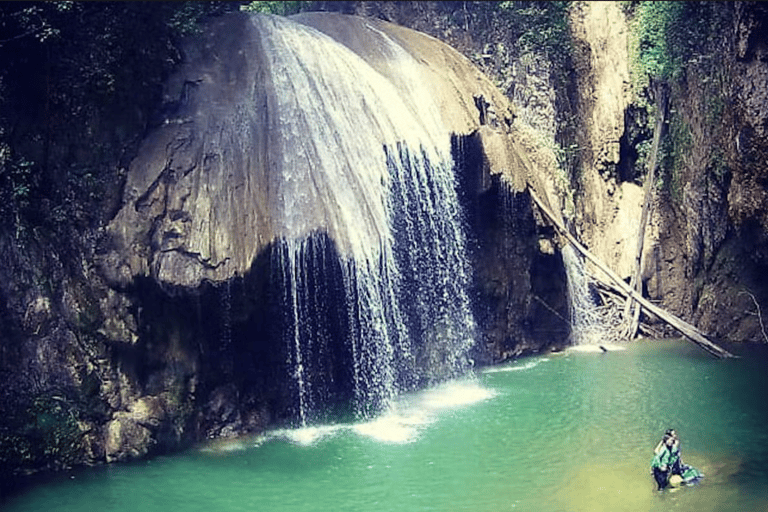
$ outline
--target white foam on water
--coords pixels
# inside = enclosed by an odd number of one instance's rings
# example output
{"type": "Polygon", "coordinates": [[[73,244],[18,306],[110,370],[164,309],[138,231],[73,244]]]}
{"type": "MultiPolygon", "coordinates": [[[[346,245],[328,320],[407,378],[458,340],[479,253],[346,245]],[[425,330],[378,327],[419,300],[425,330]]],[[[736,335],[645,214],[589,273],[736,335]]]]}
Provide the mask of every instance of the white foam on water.
{"type": "Polygon", "coordinates": [[[417,440],[421,432],[426,426],[439,420],[439,414],[447,410],[453,410],[491,399],[495,396],[495,392],[483,387],[476,381],[467,379],[448,382],[435,387],[405,396],[398,400],[390,410],[375,420],[355,425],[352,429],[358,434],[385,443],[405,444],[417,440]]]}
{"type": "Polygon", "coordinates": [[[372,421],[358,424],[353,426],[353,431],[359,435],[370,438],[383,443],[398,444],[405,444],[415,441],[418,436],[419,428],[430,423],[432,420],[424,415],[405,415],[392,411],[372,421]]]}
{"type": "Polygon", "coordinates": [[[482,373],[496,373],[505,372],[520,371],[529,370],[536,367],[541,363],[550,360],[547,358],[538,358],[540,359],[531,360],[521,364],[517,363],[510,365],[501,366],[484,369],[482,373]]]}
{"type": "Polygon", "coordinates": [[[463,379],[444,383],[435,387],[404,395],[397,400],[389,410],[372,420],[353,424],[323,425],[275,430],[254,438],[244,438],[213,441],[200,451],[211,453],[225,453],[259,446],[272,440],[283,440],[300,446],[309,447],[345,432],[352,432],[380,443],[393,444],[406,444],[416,441],[425,427],[439,420],[440,415],[448,411],[458,409],[491,399],[496,396],[496,391],[482,387],[475,379],[463,379]]]}
{"type": "Polygon", "coordinates": [[[421,404],[425,409],[435,411],[446,409],[451,409],[473,404],[492,398],[495,392],[483,387],[477,382],[473,380],[461,380],[448,382],[435,388],[426,390],[421,394],[420,400],[421,404]]]}

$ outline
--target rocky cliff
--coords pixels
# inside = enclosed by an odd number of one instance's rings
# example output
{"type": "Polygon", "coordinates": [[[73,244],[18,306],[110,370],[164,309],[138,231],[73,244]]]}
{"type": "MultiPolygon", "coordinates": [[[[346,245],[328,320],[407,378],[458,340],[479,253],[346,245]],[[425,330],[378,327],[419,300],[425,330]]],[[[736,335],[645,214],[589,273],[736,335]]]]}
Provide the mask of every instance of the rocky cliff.
{"type": "MultiPolygon", "coordinates": [[[[146,137],[137,126],[147,113],[123,107],[107,118],[90,117],[89,127],[99,128],[99,152],[112,155],[98,187],[87,188],[94,210],[69,219],[48,203],[39,207],[59,222],[54,232],[42,224],[14,225],[0,234],[0,450],[3,475],[83,463],[124,460],[181,447],[196,440],[259,431],[289,418],[293,390],[283,376],[287,354],[273,346],[276,312],[270,255],[276,240],[313,232],[308,248],[320,262],[305,271],[330,275],[320,296],[342,288],[345,269],[327,262],[356,250],[356,241],[341,235],[346,219],[334,216],[332,204],[345,198],[329,197],[320,175],[294,183],[274,183],[271,172],[285,171],[289,159],[300,160],[301,122],[296,105],[284,104],[268,76],[279,66],[242,15],[215,21],[190,43],[146,137]],[[312,193],[300,209],[281,202],[290,186],[312,193]],[[294,145],[281,147],[273,133],[281,133],[294,145]]],[[[416,73],[433,83],[442,118],[451,135],[447,147],[458,173],[473,278],[471,296],[479,332],[472,357],[483,363],[562,346],[568,337],[565,272],[554,234],[523,192],[529,185],[567,217],[576,233],[603,260],[624,276],[629,276],[644,175],[643,152],[651,137],[653,99],[632,84],[627,46],[633,32],[632,17],[613,2],[575,3],[569,14],[570,52],[555,52],[520,23],[547,12],[532,4],[516,18],[486,2],[317,2],[321,7],[366,16],[337,23],[337,17],[301,14],[296,21],[339,42],[374,68],[395,90],[409,86],[385,50],[394,41],[417,62],[416,73]],[[418,29],[434,39],[380,20],[418,29]],[[436,40],[458,49],[466,58],[436,40]]],[[[768,303],[766,235],[767,60],[764,37],[768,13],[760,3],[708,4],[725,28],[689,58],[670,86],[670,114],[664,153],[645,252],[643,279],[647,295],[712,335],[737,341],[766,341],[763,315],[768,303]]],[[[52,157],[86,163],[88,150],[67,139],[51,148],[52,157]]],[[[365,240],[380,230],[374,202],[362,200],[350,190],[369,228],[365,240]]],[[[386,146],[388,127],[362,135],[386,146]]],[[[358,184],[380,194],[380,174],[358,184]]],[[[395,94],[406,111],[421,99],[395,94]]],[[[331,352],[320,371],[347,355],[331,352]]],[[[352,179],[348,168],[336,166],[331,174],[352,179]]],[[[92,173],[84,165],[77,176],[84,182],[92,173]]],[[[302,149],[319,157],[324,148],[302,149]]]]}
{"type": "MultiPolygon", "coordinates": [[[[762,244],[765,222],[763,216],[765,187],[758,182],[766,167],[755,158],[763,149],[765,65],[757,32],[765,22],[765,11],[760,5],[750,4],[687,6],[695,11],[698,37],[708,42],[690,42],[684,59],[668,82],[670,103],[656,183],[650,188],[654,198],[643,253],[642,279],[647,293],[669,310],[689,320],[714,337],[734,341],[766,342],[762,315],[767,293],[759,277],[765,266],[762,244]]],[[[628,279],[636,249],[636,225],[643,199],[638,185],[643,185],[654,121],[648,107],[650,84],[632,83],[627,67],[636,56],[627,55],[628,39],[639,23],[613,3],[586,3],[571,10],[576,44],[576,69],[579,80],[579,118],[584,129],[578,143],[581,154],[580,176],[575,183],[578,226],[585,241],[604,262],[628,279]]]]}
{"type": "MultiPolygon", "coordinates": [[[[388,23],[364,18],[306,14],[291,20],[234,14],[214,21],[187,45],[185,62],[169,81],[163,107],[165,116],[144,140],[126,171],[122,202],[105,227],[87,231],[85,241],[51,251],[54,239],[31,238],[24,244],[5,236],[3,279],[3,407],[10,412],[1,437],[4,471],[16,472],[88,462],[119,461],[171,449],[199,439],[253,432],[296,417],[296,382],[286,378],[285,361],[299,356],[282,343],[282,292],[296,294],[295,286],[276,280],[274,256],[297,242],[312,258],[292,263],[310,276],[325,276],[312,284],[313,293],[331,297],[350,286],[361,286],[360,274],[350,285],[348,268],[332,262],[350,258],[352,268],[383,259],[388,221],[383,215],[385,185],[396,178],[387,174],[387,150],[408,158],[406,139],[431,163],[439,162],[438,150],[454,161],[470,232],[470,256],[478,271],[470,291],[480,330],[471,357],[487,362],[565,342],[564,306],[557,256],[540,252],[538,230],[526,185],[556,202],[554,154],[539,146],[535,133],[519,120],[503,95],[458,52],[432,38],[388,23]],[[332,52],[353,54],[338,63],[312,52],[329,37],[346,47],[332,52]],[[337,88],[334,82],[340,72],[359,77],[352,89],[337,88]],[[340,134],[334,126],[366,127],[340,134]],[[429,84],[431,96],[417,96],[429,84]],[[360,152],[360,139],[371,152],[360,152]]],[[[318,375],[299,376],[329,383],[308,394],[300,386],[298,395],[309,402],[333,396],[336,383],[352,378],[339,362],[350,356],[329,345],[312,368],[318,375]]],[[[416,348],[414,356],[431,365],[445,364],[442,350],[416,348]]],[[[328,312],[334,320],[323,343],[345,328],[346,310],[328,312]]],[[[314,304],[311,314],[337,307],[323,300],[314,304]]],[[[439,336],[445,326],[428,326],[427,337],[439,336]]],[[[378,372],[366,389],[389,377],[378,372]]],[[[301,371],[311,364],[293,361],[301,371]]]]}

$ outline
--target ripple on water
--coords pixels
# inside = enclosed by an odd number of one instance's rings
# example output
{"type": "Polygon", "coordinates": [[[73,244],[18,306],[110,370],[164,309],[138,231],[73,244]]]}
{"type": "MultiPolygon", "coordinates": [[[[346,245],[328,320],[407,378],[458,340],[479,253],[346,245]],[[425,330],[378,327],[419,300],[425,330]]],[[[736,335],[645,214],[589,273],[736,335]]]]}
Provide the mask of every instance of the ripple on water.
{"type": "Polygon", "coordinates": [[[527,361],[524,363],[516,362],[511,365],[504,365],[496,366],[484,369],[482,373],[496,373],[531,370],[543,362],[549,361],[549,358],[543,357],[527,361]]]}

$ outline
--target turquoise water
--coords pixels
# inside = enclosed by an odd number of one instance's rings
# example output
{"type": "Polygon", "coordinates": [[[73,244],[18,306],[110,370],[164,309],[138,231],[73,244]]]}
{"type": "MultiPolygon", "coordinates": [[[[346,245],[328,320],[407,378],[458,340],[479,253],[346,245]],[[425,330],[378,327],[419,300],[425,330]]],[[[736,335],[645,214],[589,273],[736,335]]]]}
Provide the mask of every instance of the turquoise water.
{"type": "Polygon", "coordinates": [[[764,404],[768,386],[765,358],[717,361],[684,342],[639,342],[606,354],[575,352],[526,359],[482,371],[475,377],[402,398],[395,410],[371,423],[332,425],[310,429],[274,432],[260,438],[213,444],[172,456],[160,457],[146,462],[73,471],[32,486],[3,503],[3,511],[352,511],[643,511],[668,510],[725,511],[768,510],[768,411],[764,404]],[[653,447],[666,428],[675,427],[681,436],[683,460],[707,474],[700,485],[657,493],[648,469],[653,447]]]}

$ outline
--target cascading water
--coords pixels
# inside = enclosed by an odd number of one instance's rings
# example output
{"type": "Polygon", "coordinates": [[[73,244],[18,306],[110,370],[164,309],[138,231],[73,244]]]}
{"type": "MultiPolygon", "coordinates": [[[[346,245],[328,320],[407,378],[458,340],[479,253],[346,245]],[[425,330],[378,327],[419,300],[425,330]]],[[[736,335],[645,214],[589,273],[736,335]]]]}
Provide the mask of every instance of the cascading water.
{"type": "MultiPolygon", "coordinates": [[[[231,281],[227,280],[221,287],[219,292],[220,296],[220,324],[219,329],[220,333],[219,346],[220,353],[224,353],[231,348],[232,340],[232,304],[231,281]]],[[[226,368],[225,371],[229,372],[232,368],[226,368]]]]}
{"type": "Polygon", "coordinates": [[[611,305],[603,305],[593,292],[590,286],[590,280],[584,268],[584,262],[569,243],[562,248],[562,255],[567,277],[570,315],[571,319],[571,337],[573,345],[585,345],[614,344],[621,341],[620,327],[622,322],[619,310],[611,305]]]}
{"type": "Polygon", "coordinates": [[[450,149],[450,133],[440,124],[438,111],[412,57],[387,38],[388,52],[403,69],[412,70],[407,88],[398,88],[345,47],[313,29],[279,18],[255,15],[251,20],[267,63],[265,71],[274,90],[265,97],[268,116],[268,146],[275,157],[268,165],[275,177],[270,212],[275,231],[282,235],[272,249],[273,272],[284,293],[284,342],[297,405],[296,418],[303,426],[315,416],[328,375],[339,375],[326,367],[328,343],[343,343],[352,363],[351,376],[356,413],[364,416],[389,405],[399,391],[463,373],[471,363],[466,355],[475,335],[467,288],[470,281],[463,228],[450,149]],[[317,270],[330,264],[315,259],[327,257],[329,251],[315,247],[326,234],[337,250],[346,312],[343,319],[323,315],[315,291],[328,285],[319,286],[317,270]],[[324,233],[317,232],[318,219],[324,233]]]}

